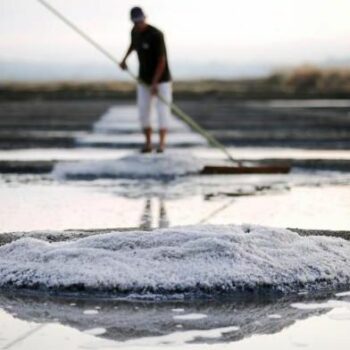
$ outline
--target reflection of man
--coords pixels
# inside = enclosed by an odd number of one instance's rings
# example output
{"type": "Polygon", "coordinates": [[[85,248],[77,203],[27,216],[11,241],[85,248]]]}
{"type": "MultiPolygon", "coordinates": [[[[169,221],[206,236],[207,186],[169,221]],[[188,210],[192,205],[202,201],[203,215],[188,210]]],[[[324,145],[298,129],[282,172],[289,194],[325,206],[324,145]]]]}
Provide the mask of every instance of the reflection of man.
{"type": "MultiPolygon", "coordinates": [[[[131,19],[134,24],[131,34],[131,43],[123,60],[120,65],[122,69],[127,69],[126,60],[133,50],[137,52],[139,63],[139,79],[145,84],[138,84],[137,89],[137,97],[139,113],[141,124],[145,137],[145,144],[141,151],[147,153],[152,151],[152,130],[150,118],[153,101],[158,93],[168,101],[172,101],[172,94],[171,77],[168,64],[165,42],[162,32],[150,25],[146,23],[146,18],[143,11],[140,7],[135,7],[131,9],[131,19]]],[[[159,130],[159,144],[157,152],[163,152],[165,147],[165,141],[167,130],[167,124],[171,108],[157,98],[157,106],[159,130]]]]}
{"type": "MultiPolygon", "coordinates": [[[[143,230],[151,230],[152,228],[152,219],[153,215],[152,204],[151,198],[148,198],[145,203],[145,205],[143,213],[140,221],[140,225],[139,227],[143,230]]],[[[159,199],[159,216],[158,227],[161,228],[165,228],[169,227],[169,218],[168,220],[165,204],[163,199],[159,199]]]]}
{"type": "Polygon", "coordinates": [[[149,198],[147,198],[145,202],[144,210],[140,221],[140,228],[143,230],[147,230],[147,231],[152,229],[152,206],[151,199],[149,198]]]}
{"type": "Polygon", "coordinates": [[[165,200],[161,199],[160,200],[159,206],[160,204],[159,213],[159,225],[158,223],[159,228],[168,228],[169,226],[169,220],[167,216],[167,213],[164,201],[165,200]]]}

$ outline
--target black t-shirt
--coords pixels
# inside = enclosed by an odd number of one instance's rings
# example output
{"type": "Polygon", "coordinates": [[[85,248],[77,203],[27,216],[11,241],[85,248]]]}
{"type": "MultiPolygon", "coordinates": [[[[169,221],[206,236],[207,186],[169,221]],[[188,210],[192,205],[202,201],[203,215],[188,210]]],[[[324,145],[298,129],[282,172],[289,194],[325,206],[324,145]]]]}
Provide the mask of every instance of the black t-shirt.
{"type": "Polygon", "coordinates": [[[165,55],[166,59],[166,63],[164,71],[159,81],[160,82],[167,82],[171,80],[171,76],[168,64],[166,49],[163,33],[155,27],[148,25],[145,31],[139,32],[134,29],[131,32],[131,42],[133,49],[135,49],[137,53],[139,61],[139,78],[147,84],[151,84],[154,76],[159,59],[161,56],[165,55]]]}

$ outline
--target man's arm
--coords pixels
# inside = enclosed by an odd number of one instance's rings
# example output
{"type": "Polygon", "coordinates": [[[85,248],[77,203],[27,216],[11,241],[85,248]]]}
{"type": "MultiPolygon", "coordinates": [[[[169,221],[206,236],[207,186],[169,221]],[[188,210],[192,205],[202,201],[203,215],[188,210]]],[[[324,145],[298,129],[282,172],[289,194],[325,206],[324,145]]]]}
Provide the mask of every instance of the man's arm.
{"type": "Polygon", "coordinates": [[[166,56],[163,54],[159,59],[157,64],[154,76],[152,82],[151,88],[151,92],[153,95],[157,94],[157,86],[161,78],[163,73],[166,66],[166,56]]]}
{"type": "Polygon", "coordinates": [[[132,43],[131,43],[123,59],[120,64],[120,67],[124,70],[128,69],[127,68],[127,66],[126,61],[128,57],[132,52],[134,49],[134,47],[132,43]]]}

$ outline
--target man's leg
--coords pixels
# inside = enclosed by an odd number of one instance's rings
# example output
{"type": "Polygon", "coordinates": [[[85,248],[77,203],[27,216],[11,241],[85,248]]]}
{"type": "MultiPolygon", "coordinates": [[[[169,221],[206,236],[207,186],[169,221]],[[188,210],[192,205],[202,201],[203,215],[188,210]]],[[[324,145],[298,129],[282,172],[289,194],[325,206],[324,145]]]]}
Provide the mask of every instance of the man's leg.
{"type": "Polygon", "coordinates": [[[162,128],[160,129],[159,130],[159,145],[157,150],[160,154],[161,153],[164,151],[165,147],[167,133],[167,129],[166,128],[162,128]]]}
{"type": "MultiPolygon", "coordinates": [[[[158,121],[159,129],[159,143],[158,152],[163,152],[165,148],[167,132],[168,130],[168,122],[170,117],[171,109],[169,105],[158,99],[157,102],[158,121]]],[[[158,91],[161,96],[170,104],[172,100],[172,86],[171,82],[167,82],[158,84],[158,91]]]]}
{"type": "Polygon", "coordinates": [[[152,97],[148,88],[143,85],[138,84],[137,89],[137,100],[139,116],[141,125],[145,138],[145,145],[140,151],[144,153],[148,153],[152,151],[152,132],[150,116],[151,116],[152,101],[152,97]]]}
{"type": "Polygon", "coordinates": [[[152,151],[152,128],[150,127],[145,127],[144,126],[143,131],[145,138],[145,144],[141,151],[144,153],[148,153],[152,151]]]}

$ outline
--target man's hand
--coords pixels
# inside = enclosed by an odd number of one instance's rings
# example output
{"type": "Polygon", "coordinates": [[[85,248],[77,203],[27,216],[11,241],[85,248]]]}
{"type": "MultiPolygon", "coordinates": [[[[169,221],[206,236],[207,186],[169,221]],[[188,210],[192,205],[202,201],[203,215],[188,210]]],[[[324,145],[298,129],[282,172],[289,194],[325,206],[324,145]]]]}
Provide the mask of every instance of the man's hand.
{"type": "Polygon", "coordinates": [[[126,70],[128,68],[125,60],[123,60],[119,65],[122,70],[126,70]]]}
{"type": "Polygon", "coordinates": [[[158,84],[156,83],[152,83],[151,87],[150,88],[151,94],[153,95],[157,95],[158,91],[158,84]]]}

